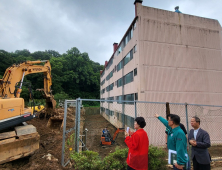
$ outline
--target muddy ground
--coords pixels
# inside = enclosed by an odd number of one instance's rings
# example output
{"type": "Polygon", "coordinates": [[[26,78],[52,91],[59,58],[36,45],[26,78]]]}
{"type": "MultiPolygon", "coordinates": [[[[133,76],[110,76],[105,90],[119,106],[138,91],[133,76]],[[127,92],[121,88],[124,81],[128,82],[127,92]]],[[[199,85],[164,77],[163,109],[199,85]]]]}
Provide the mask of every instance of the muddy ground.
{"type": "MultiPolygon", "coordinates": [[[[36,118],[26,122],[35,126],[40,136],[39,150],[37,151],[31,156],[23,158],[10,162],[0,165],[0,170],[46,170],[51,169],[56,170],[69,169],[73,169],[69,166],[65,168],[61,167],[62,139],[62,129],[59,128],[59,124],[55,127],[53,129],[48,127],[47,126],[48,119],[40,119],[36,118]],[[49,154],[53,155],[51,160],[47,160],[47,156],[45,156],[49,154]]],[[[109,147],[102,147],[100,144],[101,135],[103,127],[108,127],[112,137],[116,129],[116,128],[112,125],[100,115],[92,115],[88,116],[82,115],[81,120],[81,125],[83,130],[83,124],[88,129],[87,138],[87,148],[94,151],[98,152],[102,158],[107,155],[111,152],[115,151],[115,147],[118,146],[121,148],[125,148],[126,146],[124,142],[124,133],[119,134],[115,144],[109,147]]],[[[74,113],[74,108],[68,108],[67,125],[67,129],[74,127],[75,117],[74,113]]],[[[57,109],[57,111],[61,116],[65,109],[57,109]]]]}
{"type": "MultiPolygon", "coordinates": [[[[33,170],[46,170],[50,169],[57,170],[64,169],[61,165],[62,142],[62,129],[60,129],[61,123],[56,123],[57,126],[56,126],[52,128],[47,127],[47,125],[48,119],[43,119],[35,118],[31,120],[26,123],[31,124],[35,126],[40,136],[39,150],[37,151],[31,156],[23,158],[10,162],[0,165],[0,169],[3,170],[28,170],[26,169],[33,170]],[[47,155],[51,153],[51,161],[47,160],[46,154],[47,155]]],[[[74,126],[75,117],[73,113],[74,108],[69,108],[68,110],[67,123],[67,127],[70,128],[74,126]]],[[[63,116],[64,110],[65,109],[57,109],[56,112],[61,116],[63,116]]]]}
{"type": "MultiPolygon", "coordinates": [[[[48,127],[47,126],[48,119],[40,119],[36,118],[26,123],[35,125],[40,136],[40,141],[39,150],[37,151],[31,156],[23,158],[10,162],[0,165],[0,170],[46,170],[51,169],[55,170],[74,169],[70,167],[63,168],[61,165],[62,139],[62,131],[58,126],[53,129],[48,127]],[[51,160],[46,159],[48,154],[52,155],[51,160]]],[[[119,133],[119,134],[114,145],[103,147],[100,144],[101,136],[103,128],[107,127],[112,137],[115,132],[116,128],[112,125],[100,115],[82,115],[81,124],[82,128],[88,128],[86,143],[87,149],[98,152],[101,157],[103,158],[109,154],[109,153],[114,152],[116,147],[123,148],[127,147],[124,142],[124,132],[119,133]]],[[[67,125],[67,129],[68,129],[74,126],[75,118],[74,112],[74,108],[68,108],[67,125]]],[[[211,147],[210,152],[213,157],[222,156],[222,146],[215,147],[211,147]]],[[[215,162],[213,166],[214,168],[217,167],[217,170],[222,169],[222,162],[215,162]]],[[[57,109],[57,112],[62,116],[64,109],[57,109]]]]}
{"type": "Polygon", "coordinates": [[[117,137],[115,141],[114,145],[106,146],[101,146],[100,143],[101,139],[102,131],[106,126],[112,137],[113,137],[114,134],[116,130],[116,128],[108,122],[105,118],[100,115],[86,115],[85,122],[85,128],[89,129],[88,130],[87,135],[86,146],[88,149],[99,153],[99,155],[103,158],[109,154],[110,153],[114,152],[116,147],[123,148],[127,148],[127,147],[124,141],[125,137],[124,132],[120,132],[117,137]]]}

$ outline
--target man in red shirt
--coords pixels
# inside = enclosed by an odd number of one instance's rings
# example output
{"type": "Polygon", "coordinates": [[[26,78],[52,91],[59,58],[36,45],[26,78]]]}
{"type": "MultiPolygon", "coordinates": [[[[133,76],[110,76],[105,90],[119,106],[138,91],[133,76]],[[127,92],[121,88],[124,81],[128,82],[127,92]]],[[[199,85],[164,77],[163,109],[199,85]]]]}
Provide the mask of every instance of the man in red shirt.
{"type": "Polygon", "coordinates": [[[135,133],[129,132],[130,133],[125,132],[125,142],[127,145],[129,149],[127,160],[127,164],[128,164],[127,170],[148,170],[148,158],[149,140],[147,134],[143,129],[146,125],[145,119],[142,117],[137,117],[135,120],[134,125],[134,129],[136,129],[136,131],[135,133]]]}

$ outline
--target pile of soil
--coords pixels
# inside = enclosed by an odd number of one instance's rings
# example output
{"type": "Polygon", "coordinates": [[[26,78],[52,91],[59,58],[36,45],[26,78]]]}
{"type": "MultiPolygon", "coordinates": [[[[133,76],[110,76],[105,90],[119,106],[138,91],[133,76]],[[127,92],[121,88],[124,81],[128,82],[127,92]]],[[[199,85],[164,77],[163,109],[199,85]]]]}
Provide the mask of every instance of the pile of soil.
{"type": "MultiPolygon", "coordinates": [[[[3,170],[28,170],[26,169],[33,170],[42,170],[53,169],[57,170],[68,169],[61,166],[62,144],[62,138],[63,134],[62,129],[60,129],[61,124],[58,124],[57,128],[52,129],[52,128],[47,127],[47,125],[48,119],[44,119],[34,118],[26,123],[31,124],[35,126],[40,136],[39,150],[37,151],[31,156],[23,158],[10,162],[0,165],[0,169],[3,170]],[[50,158],[47,157],[51,154],[51,160],[47,160],[50,158]]],[[[68,108],[67,117],[67,129],[73,127],[75,121],[74,108],[68,108]]],[[[56,110],[58,116],[63,117],[64,115],[64,109],[60,108],[56,110]]]]}

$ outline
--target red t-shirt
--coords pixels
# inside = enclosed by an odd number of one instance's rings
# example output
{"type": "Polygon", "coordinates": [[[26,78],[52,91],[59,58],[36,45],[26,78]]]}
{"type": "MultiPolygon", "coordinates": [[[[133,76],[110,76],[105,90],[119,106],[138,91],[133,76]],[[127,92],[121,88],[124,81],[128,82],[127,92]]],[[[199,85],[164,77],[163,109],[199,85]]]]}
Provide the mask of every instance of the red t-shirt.
{"type": "Polygon", "coordinates": [[[130,136],[126,137],[125,142],[127,145],[129,149],[127,160],[127,164],[132,168],[136,170],[147,170],[148,168],[148,158],[149,140],[147,134],[143,129],[139,129],[129,137],[130,136]]]}

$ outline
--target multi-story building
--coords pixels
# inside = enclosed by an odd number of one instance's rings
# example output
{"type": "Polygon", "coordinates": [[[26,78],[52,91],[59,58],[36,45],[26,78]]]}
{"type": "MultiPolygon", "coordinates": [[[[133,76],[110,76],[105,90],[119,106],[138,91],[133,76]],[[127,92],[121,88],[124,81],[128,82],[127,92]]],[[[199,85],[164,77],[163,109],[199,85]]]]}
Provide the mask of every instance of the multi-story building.
{"type": "MultiPolygon", "coordinates": [[[[105,62],[105,67],[101,74],[101,99],[128,100],[148,101],[153,102],[191,103],[195,104],[222,105],[222,28],[217,20],[205,18],[143,6],[141,0],[136,0],[134,4],[135,6],[135,17],[129,27],[119,44],[113,43],[113,53],[110,60],[105,62]]],[[[111,105],[107,106],[101,108],[110,115],[114,114],[116,108],[110,109],[111,105]]],[[[120,106],[119,111],[130,109],[131,105],[123,104],[126,106],[120,106]]],[[[127,114],[133,118],[134,115],[127,114]]]]}

